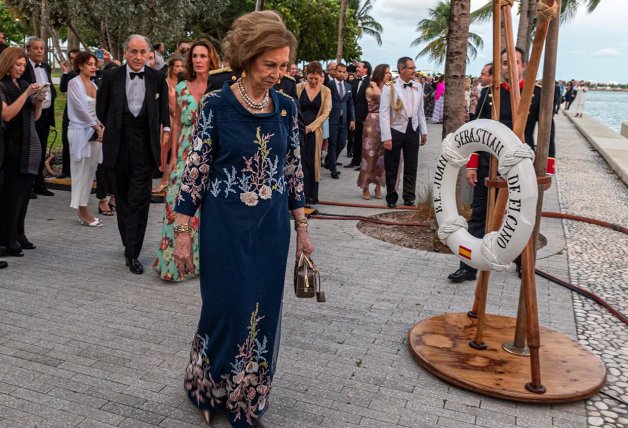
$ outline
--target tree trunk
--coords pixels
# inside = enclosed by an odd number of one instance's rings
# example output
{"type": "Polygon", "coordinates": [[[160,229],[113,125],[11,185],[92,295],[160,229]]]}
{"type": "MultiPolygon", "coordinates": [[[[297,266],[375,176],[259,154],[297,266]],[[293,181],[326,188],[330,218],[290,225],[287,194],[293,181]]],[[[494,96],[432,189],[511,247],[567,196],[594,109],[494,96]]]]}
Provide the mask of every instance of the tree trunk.
{"type": "MultiPolygon", "coordinates": [[[[465,123],[465,80],[470,19],[470,0],[451,0],[451,4],[449,20],[449,28],[447,36],[447,48],[445,68],[445,82],[446,86],[443,125],[443,137],[453,132],[465,123]]],[[[461,169],[457,182],[457,197],[458,205],[471,203],[471,193],[464,177],[464,169],[461,169]]]]}
{"type": "Polygon", "coordinates": [[[469,27],[470,21],[470,0],[452,0],[449,21],[449,30],[447,36],[447,48],[445,68],[445,80],[446,88],[444,114],[443,137],[454,131],[465,122],[465,81],[469,27]]]}
{"type": "Polygon", "coordinates": [[[521,0],[520,5],[519,18],[519,22],[517,34],[516,46],[521,49],[523,49],[525,53],[525,57],[524,59],[527,64],[528,57],[528,49],[529,45],[528,40],[529,31],[531,26],[531,22],[529,20],[529,16],[528,9],[530,5],[530,0],[521,0]]]}
{"type": "Polygon", "coordinates": [[[256,0],[256,2],[255,11],[259,11],[263,10],[264,6],[264,0],[256,0]]]}
{"type": "Polygon", "coordinates": [[[338,46],[337,51],[336,62],[338,63],[342,62],[343,54],[344,27],[345,23],[346,12],[348,4],[348,0],[341,0],[341,8],[339,17],[338,38],[338,46]]]}

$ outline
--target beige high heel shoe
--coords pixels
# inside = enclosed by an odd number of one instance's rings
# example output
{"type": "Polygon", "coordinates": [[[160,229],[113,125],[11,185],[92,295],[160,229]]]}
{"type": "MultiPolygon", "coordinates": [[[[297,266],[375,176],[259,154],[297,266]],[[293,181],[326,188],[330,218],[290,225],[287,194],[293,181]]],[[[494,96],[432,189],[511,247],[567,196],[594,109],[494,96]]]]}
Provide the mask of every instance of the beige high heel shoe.
{"type": "Polygon", "coordinates": [[[211,419],[212,415],[210,411],[208,410],[200,409],[200,411],[206,424],[209,426],[211,425],[211,419]]]}
{"type": "Polygon", "coordinates": [[[381,186],[377,185],[376,184],[375,191],[375,198],[378,199],[382,199],[383,196],[382,195],[381,186]]]}
{"type": "Polygon", "coordinates": [[[369,191],[368,186],[363,189],[363,191],[362,198],[366,200],[370,200],[371,198],[370,192],[369,191]]]}

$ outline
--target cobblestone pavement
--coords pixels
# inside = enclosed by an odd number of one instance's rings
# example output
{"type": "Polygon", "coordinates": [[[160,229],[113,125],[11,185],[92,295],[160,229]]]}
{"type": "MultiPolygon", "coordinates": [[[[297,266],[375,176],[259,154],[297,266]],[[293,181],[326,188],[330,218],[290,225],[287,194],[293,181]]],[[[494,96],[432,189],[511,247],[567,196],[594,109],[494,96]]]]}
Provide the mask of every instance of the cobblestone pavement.
{"type": "MultiPolygon", "coordinates": [[[[628,225],[628,189],[609,169],[607,164],[565,117],[561,115],[557,121],[558,132],[561,137],[558,152],[560,201],[563,212],[595,218],[624,226],[628,225]]],[[[578,340],[585,344],[604,361],[607,371],[607,384],[602,392],[586,402],[589,426],[628,427],[628,406],[620,404],[610,396],[621,399],[624,403],[628,403],[628,328],[602,307],[574,293],[573,297],[577,326],[578,340]]],[[[572,283],[595,292],[624,314],[628,314],[628,302],[625,297],[628,284],[628,237],[615,231],[597,226],[575,221],[565,221],[564,225],[569,263],[569,275],[572,283]]]]}
{"type": "MultiPolygon", "coordinates": [[[[200,306],[197,280],[177,285],[162,283],[151,271],[141,276],[131,275],[124,266],[115,220],[107,217],[104,229],[79,227],[69,206],[69,192],[57,191],[55,197],[32,200],[27,221],[28,237],[39,246],[21,259],[9,259],[10,267],[0,273],[0,427],[187,427],[203,425],[200,415],[187,400],[181,385],[200,306]]],[[[588,416],[584,402],[560,405],[530,405],[489,398],[446,384],[419,367],[408,352],[406,338],[408,329],[415,323],[437,313],[467,311],[472,303],[474,283],[450,284],[445,277],[457,268],[458,262],[453,256],[417,251],[388,244],[360,234],[352,221],[311,221],[311,231],[328,301],[323,304],[294,298],[287,272],[280,356],[268,413],[263,417],[266,426],[287,427],[466,427],[553,426],[586,427],[594,405],[619,413],[618,407],[601,395],[592,400],[588,416]]],[[[570,292],[537,277],[540,323],[575,337],[604,356],[609,368],[609,392],[626,380],[625,359],[618,358],[626,341],[617,324],[595,306],[572,297],[570,292]],[[607,321],[615,329],[617,342],[604,326],[607,321]],[[577,329],[574,308],[579,311],[577,329]]],[[[542,232],[551,244],[540,252],[537,266],[565,279],[600,283],[601,273],[587,280],[594,268],[577,265],[577,244],[566,245],[564,236],[583,235],[559,220],[543,219],[542,232]]],[[[519,291],[519,281],[513,269],[492,275],[488,309],[492,313],[515,314],[519,291]]],[[[355,183],[357,172],[344,168],[341,180],[331,180],[324,171],[320,199],[363,203],[355,183]]],[[[419,179],[429,183],[439,148],[440,127],[430,125],[430,140],[420,153],[419,179]]],[[[152,205],[142,260],[149,267],[158,244],[163,206],[152,205]]],[[[559,211],[557,186],[552,186],[545,199],[546,210],[559,211]]],[[[596,164],[586,146],[575,146],[584,167],[596,164]]],[[[576,138],[560,121],[560,150],[576,138]]],[[[327,212],[369,214],[377,211],[319,206],[327,212]]],[[[596,200],[589,200],[586,213],[609,213],[611,206],[596,207],[596,200]]],[[[575,197],[565,195],[562,200],[576,213],[575,197]]],[[[602,174],[597,190],[615,179],[602,174]]],[[[214,426],[227,427],[226,417],[218,415],[214,426]]],[[[564,191],[580,194],[583,182],[564,191]]],[[[613,302],[618,307],[626,304],[617,294],[613,302]]],[[[614,262],[609,255],[596,268],[614,262]]],[[[568,177],[559,180],[561,191],[568,177]]],[[[614,270],[604,268],[608,279],[614,270]]]]}

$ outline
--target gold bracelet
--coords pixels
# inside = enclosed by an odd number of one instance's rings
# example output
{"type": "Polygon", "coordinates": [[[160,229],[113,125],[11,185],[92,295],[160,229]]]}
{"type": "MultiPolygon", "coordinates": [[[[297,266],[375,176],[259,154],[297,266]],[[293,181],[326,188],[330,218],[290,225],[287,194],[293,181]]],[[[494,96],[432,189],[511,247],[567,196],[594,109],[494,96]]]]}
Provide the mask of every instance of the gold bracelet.
{"type": "Polygon", "coordinates": [[[294,220],[294,228],[296,232],[299,228],[306,228],[307,230],[308,222],[308,221],[306,217],[302,217],[304,218],[294,220]]]}
{"type": "Polygon", "coordinates": [[[188,224],[176,224],[173,228],[175,234],[177,234],[185,232],[191,232],[192,230],[191,226],[188,224]]]}

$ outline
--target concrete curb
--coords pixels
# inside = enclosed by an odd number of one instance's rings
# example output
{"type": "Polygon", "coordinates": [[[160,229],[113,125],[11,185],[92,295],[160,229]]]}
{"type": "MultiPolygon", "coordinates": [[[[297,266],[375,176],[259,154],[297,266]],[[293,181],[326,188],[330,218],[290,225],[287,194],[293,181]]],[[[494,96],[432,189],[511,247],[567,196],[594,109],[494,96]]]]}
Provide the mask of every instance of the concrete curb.
{"type": "Polygon", "coordinates": [[[581,118],[575,118],[571,113],[563,111],[564,115],[568,118],[589,142],[600,154],[617,176],[621,180],[628,186],[628,139],[607,127],[597,120],[586,114],[581,118]]]}

